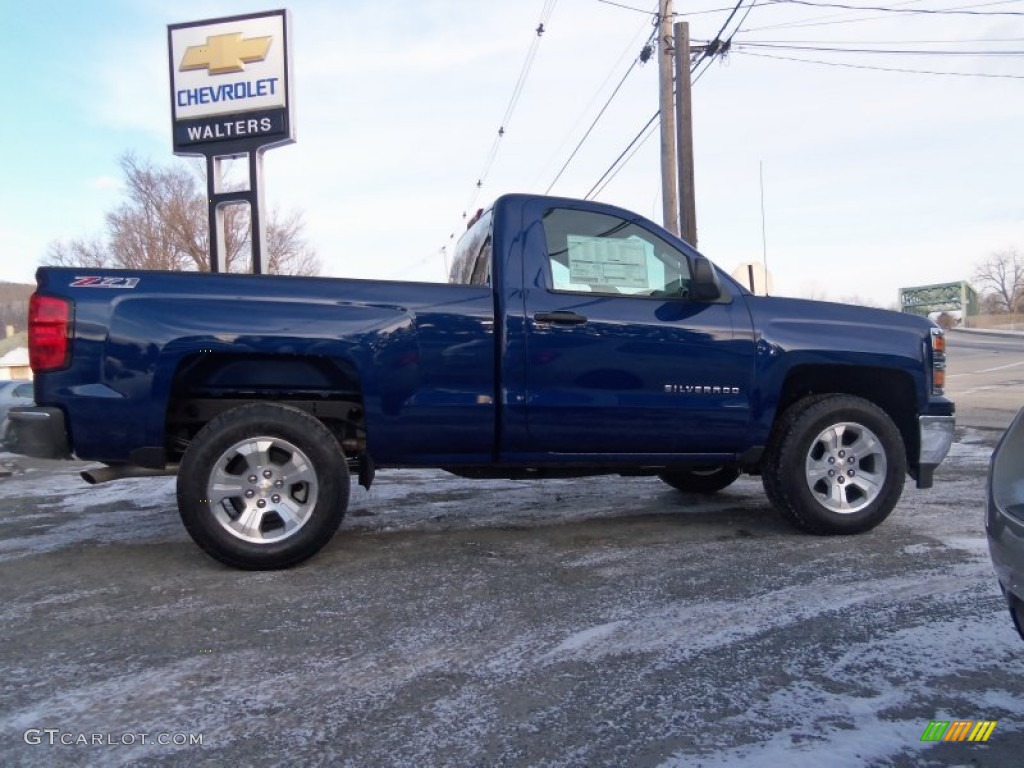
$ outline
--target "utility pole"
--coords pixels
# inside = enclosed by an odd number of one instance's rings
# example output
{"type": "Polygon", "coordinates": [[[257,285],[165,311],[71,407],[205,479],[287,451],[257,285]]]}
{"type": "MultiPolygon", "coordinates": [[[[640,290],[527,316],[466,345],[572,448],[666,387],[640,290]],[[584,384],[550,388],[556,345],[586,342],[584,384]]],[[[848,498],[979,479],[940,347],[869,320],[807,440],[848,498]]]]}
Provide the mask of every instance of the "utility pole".
{"type": "Polygon", "coordinates": [[[663,226],[674,234],[679,235],[676,166],[676,115],[674,107],[673,86],[673,73],[672,0],[659,0],[658,37],[660,132],[661,142],[661,166],[663,209],[663,226]]]}
{"type": "Polygon", "coordinates": [[[674,24],[676,91],[676,122],[678,129],[678,168],[680,236],[696,248],[697,247],[692,110],[691,89],[689,26],[687,22],[678,22],[674,24]]]}

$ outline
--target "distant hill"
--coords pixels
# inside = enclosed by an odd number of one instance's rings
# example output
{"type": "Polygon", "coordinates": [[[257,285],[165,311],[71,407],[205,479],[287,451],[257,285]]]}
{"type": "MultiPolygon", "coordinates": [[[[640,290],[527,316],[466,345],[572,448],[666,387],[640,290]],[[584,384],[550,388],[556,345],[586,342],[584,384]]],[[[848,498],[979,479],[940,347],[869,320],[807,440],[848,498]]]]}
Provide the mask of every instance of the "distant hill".
{"type": "Polygon", "coordinates": [[[35,289],[35,285],[6,282],[0,282],[0,340],[4,339],[6,326],[13,326],[17,332],[26,330],[29,297],[35,289]]]}
{"type": "Polygon", "coordinates": [[[27,300],[36,287],[34,284],[28,284],[0,281],[0,302],[16,299],[22,299],[27,300]]]}

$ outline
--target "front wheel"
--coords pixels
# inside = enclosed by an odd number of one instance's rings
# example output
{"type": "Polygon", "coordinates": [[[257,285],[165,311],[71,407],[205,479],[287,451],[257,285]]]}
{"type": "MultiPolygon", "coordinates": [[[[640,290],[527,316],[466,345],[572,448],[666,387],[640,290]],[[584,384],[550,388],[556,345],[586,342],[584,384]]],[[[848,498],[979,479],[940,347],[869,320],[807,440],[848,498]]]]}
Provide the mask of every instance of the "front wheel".
{"type": "Polygon", "coordinates": [[[787,519],[803,529],[820,534],[854,534],[872,529],[888,517],[902,494],[907,468],[904,444],[899,431],[889,416],[871,402],[855,396],[837,395],[814,399],[809,403],[796,403],[783,418],[782,425],[767,453],[763,472],[765,489],[773,503],[787,519]]]}
{"type": "Polygon", "coordinates": [[[182,459],[177,485],[178,506],[183,523],[195,542],[210,555],[229,566],[253,570],[283,568],[294,565],[314,555],[329,541],[339,527],[347,507],[350,482],[346,460],[335,437],[320,421],[298,408],[276,404],[254,403],[231,409],[212,420],[198,432],[182,459]]]}
{"type": "Polygon", "coordinates": [[[657,476],[664,482],[680,491],[707,494],[714,493],[729,486],[739,477],[740,473],[738,469],[732,467],[716,466],[717,467],[696,468],[685,470],[675,470],[661,473],[657,476]]]}

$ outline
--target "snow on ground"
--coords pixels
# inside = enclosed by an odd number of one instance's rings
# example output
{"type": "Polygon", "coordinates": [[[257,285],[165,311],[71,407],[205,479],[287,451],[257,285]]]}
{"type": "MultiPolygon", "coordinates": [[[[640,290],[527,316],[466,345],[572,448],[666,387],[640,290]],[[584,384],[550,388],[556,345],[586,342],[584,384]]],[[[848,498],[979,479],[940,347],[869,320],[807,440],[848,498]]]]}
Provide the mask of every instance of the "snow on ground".
{"type": "Polygon", "coordinates": [[[149,540],[154,537],[181,538],[175,508],[173,478],[128,479],[105,485],[91,486],[79,477],[78,470],[69,467],[55,472],[29,471],[0,481],[0,510],[9,514],[0,513],[0,561],[58,550],[86,542],[125,542],[149,540]],[[29,507],[32,511],[11,514],[17,507],[29,507]]]}
{"type": "MultiPolygon", "coordinates": [[[[65,587],[44,580],[22,595],[10,595],[0,614],[7,631],[9,691],[28,691],[0,706],[0,734],[52,721],[105,729],[158,730],[170,723],[212,736],[211,762],[241,755],[272,766],[315,761],[344,765],[483,764],[723,766],[1009,765],[1024,731],[1024,646],[1012,629],[989,563],[983,526],[984,476],[994,436],[969,430],[962,433],[930,491],[908,487],[894,516],[873,533],[848,539],[809,537],[792,532],[767,510],[758,480],[747,477],[709,501],[676,494],[654,479],[608,477],[542,481],[469,481],[434,471],[384,471],[369,493],[357,486],[340,536],[310,565],[280,573],[241,574],[192,557],[191,546],[176,516],[173,478],[135,479],[88,487],[69,466],[0,479],[0,568],[26,570],[38,559],[67,550],[69,563],[126,563],[132,579],[76,577],[65,587]],[[999,722],[989,745],[922,744],[921,733],[932,719],[993,719],[999,722]],[[40,679],[16,633],[43,617],[49,632],[37,641],[48,672],[40,679]],[[121,631],[107,625],[126,603],[133,606],[130,651],[116,652],[121,631]],[[138,561],[129,546],[169,546],[138,561]],[[202,642],[217,648],[216,656],[198,656],[190,646],[202,642]],[[198,638],[182,637],[183,621],[198,638]]],[[[144,755],[159,764],[182,758],[178,752],[107,750],[102,763],[128,766],[144,755]]],[[[0,761],[24,755],[0,744],[0,761]]]]}
{"type": "MultiPolygon", "coordinates": [[[[649,515],[653,510],[678,513],[675,497],[656,479],[608,477],[542,480],[469,480],[436,470],[384,470],[368,492],[353,483],[348,514],[342,529],[371,531],[442,530],[482,527],[553,524],[572,520],[649,515]]],[[[0,482],[0,507],[17,499],[39,499],[38,508],[56,517],[81,515],[89,510],[88,520],[79,520],[56,531],[66,544],[115,536],[121,541],[150,537],[160,525],[146,519],[169,517],[176,521],[175,478],[133,478],[95,486],[85,483],[78,474],[85,464],[49,472],[30,471],[0,482]],[[124,526],[126,513],[132,517],[133,526],[124,526]]],[[[960,472],[984,473],[992,450],[992,437],[976,430],[965,430],[950,450],[948,463],[956,462],[960,472]]],[[[700,513],[712,513],[764,499],[759,479],[744,477],[731,489],[729,498],[709,498],[700,505],[700,513]]],[[[908,479],[906,494],[923,493],[922,502],[935,503],[951,499],[948,486],[918,493],[908,479]]],[[[0,461],[19,459],[11,454],[0,454],[0,461]]],[[[983,486],[972,483],[971,488],[983,495],[983,486]]],[[[40,542],[48,550],[59,545],[40,542]]],[[[11,520],[0,515],[0,526],[11,520]]]]}

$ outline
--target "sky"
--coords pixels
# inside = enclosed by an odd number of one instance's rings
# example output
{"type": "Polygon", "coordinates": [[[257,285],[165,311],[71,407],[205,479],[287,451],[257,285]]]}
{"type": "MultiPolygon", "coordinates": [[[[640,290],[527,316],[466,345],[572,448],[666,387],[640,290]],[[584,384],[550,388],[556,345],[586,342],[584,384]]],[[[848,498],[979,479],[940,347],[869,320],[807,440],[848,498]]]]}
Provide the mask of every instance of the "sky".
{"type": "MultiPolygon", "coordinates": [[[[329,276],[442,281],[446,276],[446,255],[463,226],[462,215],[509,191],[585,197],[657,110],[656,61],[635,67],[555,184],[551,184],[650,35],[655,0],[527,0],[298,0],[279,2],[92,0],[88,3],[0,0],[3,23],[0,138],[7,150],[0,187],[0,281],[33,282],[35,269],[53,241],[102,236],[105,213],[124,200],[118,160],[126,152],[158,164],[192,162],[172,155],[166,25],[284,7],[291,11],[297,142],[265,153],[265,195],[270,208],[303,213],[308,240],[329,276]],[[514,110],[503,120],[542,16],[550,11],[514,110]],[[487,174],[481,178],[500,127],[505,130],[487,174]]],[[[999,250],[1024,247],[1024,0],[905,0],[835,3],[758,2],[747,15],[747,0],[721,36],[733,39],[730,54],[701,64],[693,95],[698,248],[727,272],[746,262],[767,261],[776,294],[896,305],[900,287],[970,279],[976,264],[999,250]],[[794,50],[794,46],[939,52],[927,55],[794,50]],[[968,13],[909,14],[876,9],[960,10],[968,13]],[[952,75],[881,71],[877,68],[957,72],[952,75]]],[[[652,136],[596,197],[661,221],[658,134],[652,136]]],[[[696,44],[716,37],[734,6],[732,0],[675,0],[696,44]]]]}

